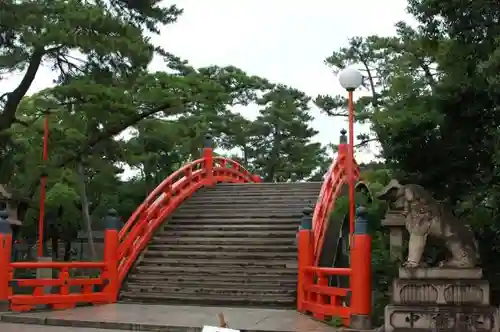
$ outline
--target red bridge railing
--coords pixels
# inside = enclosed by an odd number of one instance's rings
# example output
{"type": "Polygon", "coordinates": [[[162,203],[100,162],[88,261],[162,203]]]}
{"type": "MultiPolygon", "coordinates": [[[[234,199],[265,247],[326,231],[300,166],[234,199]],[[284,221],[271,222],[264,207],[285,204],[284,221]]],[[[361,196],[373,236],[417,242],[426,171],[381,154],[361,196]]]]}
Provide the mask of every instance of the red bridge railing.
{"type": "MultiPolygon", "coordinates": [[[[344,131],[341,137],[337,159],[332,164],[324,180],[312,217],[309,216],[310,221],[304,220],[298,235],[298,260],[297,307],[298,311],[311,314],[316,318],[322,320],[333,317],[341,319],[344,325],[359,328],[355,321],[367,321],[363,318],[369,317],[371,312],[371,257],[371,240],[366,228],[366,219],[361,215],[353,234],[350,235],[350,268],[318,267],[321,250],[329,248],[323,248],[326,232],[335,203],[348,180],[346,168],[349,157],[347,139],[344,131]],[[331,276],[349,276],[349,288],[343,288],[329,286],[329,280],[331,276]]],[[[355,179],[359,177],[359,168],[353,160],[355,179]]]]}
{"type": "Polygon", "coordinates": [[[105,244],[105,249],[103,261],[97,262],[54,262],[50,261],[24,262],[11,262],[12,237],[6,211],[0,211],[0,310],[27,311],[43,306],[48,306],[54,309],[63,309],[75,307],[78,303],[112,303],[116,301],[119,281],[117,271],[118,233],[118,217],[108,219],[114,223],[108,223],[104,238],[105,244]],[[25,278],[15,277],[17,272],[23,271],[29,272],[34,269],[37,274],[44,269],[45,275],[35,278],[25,278]],[[86,277],[81,274],[82,270],[92,271],[95,276],[86,277]]]}
{"type": "Polygon", "coordinates": [[[116,302],[121,283],[160,225],[182,202],[202,187],[208,187],[220,182],[235,183],[262,182],[260,177],[253,175],[237,162],[226,158],[214,156],[210,141],[207,137],[202,158],[189,163],[169,176],[153,190],[127,221],[120,231],[116,229],[118,218],[110,215],[110,224],[105,232],[104,259],[100,262],[11,262],[12,238],[8,221],[0,219],[0,311],[8,308],[15,311],[29,311],[41,305],[57,309],[71,308],[81,303],[91,303],[95,304],[116,302]],[[25,279],[15,278],[15,271],[23,269],[39,270],[44,269],[56,270],[57,278],[47,278],[25,279]],[[83,277],[76,275],[82,269],[92,269],[96,277],[83,277]],[[27,290],[28,294],[15,294],[19,288],[27,290]]]}

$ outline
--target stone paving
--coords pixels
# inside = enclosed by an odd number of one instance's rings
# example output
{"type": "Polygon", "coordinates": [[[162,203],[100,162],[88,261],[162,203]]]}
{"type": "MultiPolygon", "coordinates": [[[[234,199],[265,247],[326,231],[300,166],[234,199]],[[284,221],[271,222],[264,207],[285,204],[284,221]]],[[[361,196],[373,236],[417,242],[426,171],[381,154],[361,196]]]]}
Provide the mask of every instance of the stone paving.
{"type": "MultiPolygon", "coordinates": [[[[3,332],[68,332],[68,328],[66,327],[51,326],[41,325],[29,325],[23,324],[3,323],[0,322],[0,331],[3,332]]],[[[123,332],[123,330],[98,329],[93,329],[89,330],[88,328],[71,328],[70,332],[123,332]]]]}
{"type": "MultiPolygon", "coordinates": [[[[188,332],[200,331],[203,325],[218,326],[218,314],[222,312],[230,328],[247,331],[262,332],[334,332],[335,329],[301,314],[294,310],[257,309],[249,308],[209,307],[163,305],[127,304],[119,303],[99,306],[75,308],[70,310],[27,313],[11,313],[2,315],[2,322],[36,324],[45,328],[31,330],[24,325],[25,330],[14,330],[18,332],[52,331],[57,332],[56,326],[72,326],[71,332],[79,332],[84,330],[75,328],[95,328],[91,332],[98,331],[102,329],[113,330],[188,332]]],[[[9,332],[0,322],[0,332],[9,332]]]]}

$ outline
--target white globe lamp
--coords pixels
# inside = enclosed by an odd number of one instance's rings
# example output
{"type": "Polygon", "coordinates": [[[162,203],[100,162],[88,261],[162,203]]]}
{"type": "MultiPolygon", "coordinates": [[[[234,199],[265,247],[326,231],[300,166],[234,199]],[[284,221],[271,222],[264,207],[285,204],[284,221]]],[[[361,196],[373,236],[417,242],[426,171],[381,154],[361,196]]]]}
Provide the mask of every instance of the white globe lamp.
{"type": "Polygon", "coordinates": [[[342,87],[348,91],[353,91],[357,88],[362,84],[363,77],[359,71],[353,68],[349,67],[341,71],[338,76],[339,82],[342,87]]]}

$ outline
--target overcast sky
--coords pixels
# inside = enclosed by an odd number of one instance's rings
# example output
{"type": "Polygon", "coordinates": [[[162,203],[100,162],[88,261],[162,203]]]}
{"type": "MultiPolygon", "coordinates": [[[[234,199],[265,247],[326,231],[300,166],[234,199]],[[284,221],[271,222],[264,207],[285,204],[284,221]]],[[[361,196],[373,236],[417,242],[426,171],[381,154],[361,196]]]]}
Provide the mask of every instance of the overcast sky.
{"type": "MultiPolygon", "coordinates": [[[[313,96],[320,94],[338,94],[343,92],[331,70],[323,64],[324,59],[334,51],[346,44],[348,38],[355,36],[365,36],[373,34],[386,35],[394,35],[394,24],[400,20],[410,20],[405,12],[406,0],[351,0],[347,1],[315,0],[178,0],[165,3],[174,3],[185,10],[178,22],[163,29],[157,40],[164,48],[197,66],[216,65],[235,65],[253,75],[257,75],[295,87],[313,96]]],[[[312,110],[312,114],[315,118],[313,125],[319,132],[316,139],[323,143],[337,142],[340,129],[346,126],[344,121],[322,115],[316,110],[312,110]]],[[[49,68],[43,68],[39,72],[29,94],[51,85],[53,77],[49,68]]],[[[0,93],[13,89],[18,83],[21,76],[17,75],[3,81],[0,87],[0,93]]],[[[256,110],[251,108],[241,110],[243,115],[253,119],[256,115],[256,110]]],[[[160,70],[163,65],[156,61],[150,66],[154,70],[160,70]]],[[[357,158],[365,160],[371,156],[365,154],[358,154],[357,158]]],[[[365,130],[358,127],[357,131],[365,130]]]]}

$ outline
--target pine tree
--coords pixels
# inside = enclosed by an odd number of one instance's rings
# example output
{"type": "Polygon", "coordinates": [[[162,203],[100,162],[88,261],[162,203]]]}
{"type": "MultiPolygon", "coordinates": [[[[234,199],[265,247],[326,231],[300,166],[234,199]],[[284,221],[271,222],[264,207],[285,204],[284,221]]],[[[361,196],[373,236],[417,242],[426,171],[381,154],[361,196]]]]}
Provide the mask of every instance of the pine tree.
{"type": "Polygon", "coordinates": [[[260,114],[254,122],[253,127],[254,138],[253,139],[252,164],[263,178],[267,182],[300,181],[310,179],[322,166],[326,160],[326,153],[320,143],[313,142],[312,139],[318,132],[309,125],[313,117],[308,114],[310,98],[300,91],[283,85],[278,85],[264,96],[257,102],[261,107],[260,114]]]}

